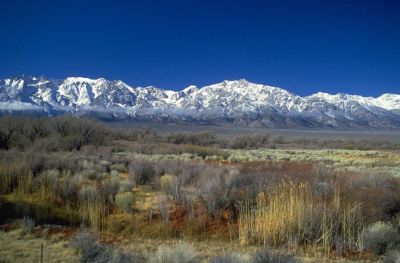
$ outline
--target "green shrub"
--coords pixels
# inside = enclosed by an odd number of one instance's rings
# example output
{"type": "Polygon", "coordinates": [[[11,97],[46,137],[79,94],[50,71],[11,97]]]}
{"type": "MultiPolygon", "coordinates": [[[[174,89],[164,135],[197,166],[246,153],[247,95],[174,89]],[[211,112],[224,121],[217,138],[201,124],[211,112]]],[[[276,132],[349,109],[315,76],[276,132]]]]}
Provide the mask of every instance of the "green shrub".
{"type": "Polygon", "coordinates": [[[111,170],[115,170],[119,172],[127,172],[127,168],[125,164],[126,163],[115,163],[111,165],[110,168],[111,170]]]}
{"type": "Polygon", "coordinates": [[[120,192],[122,193],[127,192],[131,192],[134,186],[134,182],[133,182],[129,180],[125,180],[120,183],[120,192]]]}

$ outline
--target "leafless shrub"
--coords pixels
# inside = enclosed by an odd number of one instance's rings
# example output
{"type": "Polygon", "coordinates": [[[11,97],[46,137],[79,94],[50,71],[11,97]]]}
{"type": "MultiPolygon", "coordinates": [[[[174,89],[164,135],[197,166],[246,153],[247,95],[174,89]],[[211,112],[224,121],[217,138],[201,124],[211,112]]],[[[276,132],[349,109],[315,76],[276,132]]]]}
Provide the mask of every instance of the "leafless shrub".
{"type": "Polygon", "coordinates": [[[65,180],[63,191],[62,196],[63,194],[63,199],[71,205],[74,206],[76,206],[78,201],[79,191],[80,185],[78,179],[75,177],[66,177],[65,180]]]}
{"type": "Polygon", "coordinates": [[[112,177],[109,179],[103,180],[101,183],[100,191],[101,197],[102,195],[103,200],[107,200],[111,202],[111,201],[115,200],[115,197],[119,191],[120,186],[120,182],[118,177],[112,177]]]}
{"type": "Polygon", "coordinates": [[[32,218],[28,217],[24,217],[21,221],[21,226],[22,234],[24,235],[32,233],[33,230],[35,226],[35,222],[32,218]]]}
{"type": "Polygon", "coordinates": [[[188,215],[188,219],[191,221],[193,221],[195,218],[195,214],[194,197],[189,194],[183,193],[180,201],[182,205],[186,211],[188,215]]]}
{"type": "Polygon", "coordinates": [[[169,217],[169,210],[168,201],[168,197],[164,195],[162,195],[158,197],[158,207],[160,214],[160,216],[162,220],[164,223],[168,223],[169,217]]]}
{"type": "Polygon", "coordinates": [[[155,183],[155,176],[156,171],[155,171],[153,163],[149,161],[143,160],[135,160],[130,163],[129,168],[129,173],[130,177],[135,183],[139,185],[143,185],[147,184],[150,185],[154,185],[155,183]]]}
{"type": "Polygon", "coordinates": [[[166,194],[171,195],[175,201],[180,201],[182,194],[181,187],[181,183],[178,177],[167,174],[164,175],[159,178],[160,182],[160,187],[166,194]]]}
{"type": "Polygon", "coordinates": [[[51,132],[50,128],[51,128],[47,123],[46,119],[42,118],[34,118],[30,120],[25,122],[22,130],[23,134],[29,138],[32,142],[36,140],[36,139],[48,137],[51,132]]]}
{"type": "Polygon", "coordinates": [[[376,254],[380,255],[384,254],[390,250],[397,247],[400,243],[400,233],[392,226],[388,223],[380,222],[376,222],[368,227],[365,231],[363,235],[363,249],[369,249],[373,250],[376,254]]]}
{"type": "Polygon", "coordinates": [[[70,243],[72,248],[77,249],[80,253],[80,262],[85,263],[93,262],[100,263],[139,263],[145,261],[144,257],[139,253],[135,252],[131,253],[125,253],[119,250],[107,245],[101,244],[98,241],[98,235],[84,231],[79,233],[72,239],[70,243]]]}
{"type": "Polygon", "coordinates": [[[208,213],[215,217],[216,217],[219,209],[223,208],[226,204],[226,194],[227,190],[225,178],[223,174],[219,174],[219,175],[207,178],[209,179],[203,182],[203,184],[199,190],[198,195],[203,204],[206,206],[208,213]]]}
{"type": "Polygon", "coordinates": [[[200,262],[198,255],[196,251],[192,246],[182,242],[171,247],[165,246],[160,246],[154,254],[149,258],[149,263],[196,263],[200,262]]]}
{"type": "Polygon", "coordinates": [[[141,143],[152,143],[156,142],[159,138],[155,131],[149,128],[136,128],[129,131],[128,130],[127,138],[128,140],[132,140],[141,143]]]}
{"type": "Polygon", "coordinates": [[[384,262],[387,263],[400,263],[400,249],[396,249],[398,250],[393,250],[388,252],[386,256],[384,258],[384,262]]]}
{"type": "Polygon", "coordinates": [[[342,179],[341,186],[343,195],[350,200],[362,203],[363,213],[370,223],[378,221],[388,221],[395,217],[400,211],[400,191],[397,190],[400,188],[400,179],[391,177],[372,175],[367,175],[363,174],[354,178],[348,177],[349,179],[346,180],[342,179]]]}
{"type": "Polygon", "coordinates": [[[4,116],[0,118],[0,149],[4,149],[7,150],[11,147],[12,141],[12,136],[15,135],[17,129],[18,129],[16,120],[13,117],[9,116],[4,116]]]}
{"type": "Polygon", "coordinates": [[[220,140],[218,137],[211,133],[207,132],[201,132],[197,133],[173,133],[167,136],[166,139],[169,142],[175,144],[188,144],[204,146],[208,146],[218,144],[220,140]]]}
{"type": "Polygon", "coordinates": [[[103,252],[104,248],[100,245],[96,242],[98,242],[98,238],[95,234],[87,232],[80,232],[82,233],[78,233],[73,239],[72,238],[70,243],[72,248],[79,250],[80,254],[80,262],[82,263],[91,262],[95,262],[96,258],[103,252]]]}
{"type": "Polygon", "coordinates": [[[261,148],[269,146],[270,135],[268,134],[255,134],[257,135],[249,136],[241,136],[235,137],[229,142],[229,146],[234,149],[248,149],[261,148]]]}

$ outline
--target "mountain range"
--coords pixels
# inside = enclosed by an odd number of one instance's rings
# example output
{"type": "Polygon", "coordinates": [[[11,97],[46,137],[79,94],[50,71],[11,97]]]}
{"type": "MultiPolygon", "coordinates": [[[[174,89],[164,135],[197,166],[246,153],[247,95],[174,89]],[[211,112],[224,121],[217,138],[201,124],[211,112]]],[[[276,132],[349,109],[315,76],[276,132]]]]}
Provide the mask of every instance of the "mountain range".
{"type": "Polygon", "coordinates": [[[195,86],[190,86],[180,91],[163,90],[152,86],[146,87],[132,87],[120,80],[92,79],[80,77],[70,77],[61,80],[42,77],[22,76],[18,76],[0,80],[0,113],[5,114],[22,114],[47,115],[70,114],[81,116],[86,115],[102,119],[113,120],[138,120],[172,122],[183,122],[203,124],[230,124],[242,126],[277,128],[362,128],[393,129],[400,128],[400,94],[384,94],[376,98],[359,96],[340,93],[335,95],[319,92],[309,96],[299,96],[281,88],[260,84],[255,84],[243,79],[223,82],[199,88],[195,86]]]}

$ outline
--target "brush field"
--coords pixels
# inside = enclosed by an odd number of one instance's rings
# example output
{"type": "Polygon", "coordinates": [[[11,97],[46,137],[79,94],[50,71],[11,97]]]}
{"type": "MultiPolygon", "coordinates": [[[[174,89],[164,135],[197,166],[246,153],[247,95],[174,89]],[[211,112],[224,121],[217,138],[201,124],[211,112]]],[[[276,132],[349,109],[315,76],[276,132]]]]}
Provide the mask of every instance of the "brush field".
{"type": "Polygon", "coordinates": [[[301,262],[400,262],[400,144],[382,139],[330,139],[290,138],[274,134],[258,134],[234,136],[228,139],[209,133],[172,133],[160,135],[153,130],[141,128],[111,127],[92,120],[67,117],[40,118],[6,117],[0,118],[0,262],[39,262],[42,243],[44,262],[301,262]]]}

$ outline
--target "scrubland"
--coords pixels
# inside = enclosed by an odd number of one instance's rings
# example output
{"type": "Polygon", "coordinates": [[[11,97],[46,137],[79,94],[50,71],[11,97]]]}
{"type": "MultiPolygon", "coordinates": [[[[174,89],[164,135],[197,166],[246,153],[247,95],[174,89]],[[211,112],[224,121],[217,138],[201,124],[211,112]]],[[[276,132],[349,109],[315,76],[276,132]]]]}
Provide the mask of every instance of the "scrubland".
{"type": "Polygon", "coordinates": [[[400,145],[387,141],[327,140],[295,140],[263,134],[236,137],[226,140],[209,133],[177,133],[161,136],[149,129],[110,128],[99,122],[82,118],[63,117],[43,118],[1,117],[0,122],[0,262],[37,262],[40,258],[40,245],[44,246],[44,262],[311,262],[331,261],[400,262],[400,145]]]}

